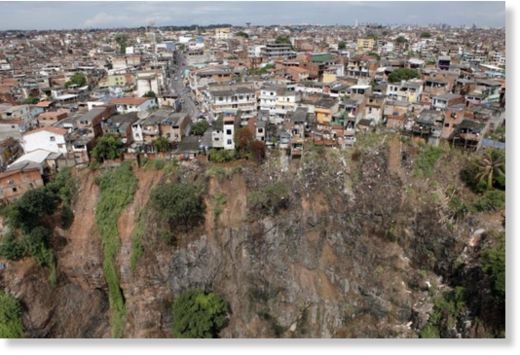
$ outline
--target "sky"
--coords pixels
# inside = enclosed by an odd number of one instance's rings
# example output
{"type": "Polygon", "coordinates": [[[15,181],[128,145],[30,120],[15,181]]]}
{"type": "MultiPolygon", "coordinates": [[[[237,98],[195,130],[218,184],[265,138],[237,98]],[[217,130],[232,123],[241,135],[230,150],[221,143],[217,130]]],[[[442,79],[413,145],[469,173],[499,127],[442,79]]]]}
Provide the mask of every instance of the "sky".
{"type": "Polygon", "coordinates": [[[153,23],[157,26],[168,25],[178,26],[185,25],[204,25],[228,23],[234,25],[244,25],[248,22],[255,25],[290,24],[348,25],[368,23],[389,24],[412,24],[424,25],[441,23],[456,26],[463,25],[485,27],[505,27],[505,1],[488,1],[424,2],[420,1],[392,2],[377,1],[295,2],[291,1],[279,2],[234,2],[209,1],[193,2],[52,2],[18,2],[0,1],[0,30],[15,29],[28,30],[100,28],[147,26],[153,23]]]}

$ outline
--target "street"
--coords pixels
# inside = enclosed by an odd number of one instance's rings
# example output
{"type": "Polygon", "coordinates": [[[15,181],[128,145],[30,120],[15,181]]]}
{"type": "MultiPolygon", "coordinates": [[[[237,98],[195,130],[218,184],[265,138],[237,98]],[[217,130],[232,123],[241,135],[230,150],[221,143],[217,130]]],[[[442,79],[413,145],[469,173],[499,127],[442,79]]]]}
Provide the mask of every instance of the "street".
{"type": "Polygon", "coordinates": [[[197,104],[196,104],[191,91],[190,88],[185,86],[183,80],[183,74],[186,68],[185,62],[185,58],[181,52],[177,51],[175,55],[177,64],[174,68],[169,84],[172,91],[179,96],[182,106],[182,110],[190,114],[193,120],[196,120],[201,114],[197,104]]]}

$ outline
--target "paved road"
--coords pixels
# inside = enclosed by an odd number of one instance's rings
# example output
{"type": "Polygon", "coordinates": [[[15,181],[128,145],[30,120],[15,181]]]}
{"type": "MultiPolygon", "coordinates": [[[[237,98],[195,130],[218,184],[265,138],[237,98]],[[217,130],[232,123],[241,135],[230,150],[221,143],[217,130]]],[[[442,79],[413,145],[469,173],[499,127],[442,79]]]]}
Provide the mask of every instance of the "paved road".
{"type": "Polygon", "coordinates": [[[171,73],[170,88],[182,99],[182,103],[183,111],[188,112],[193,119],[197,119],[201,113],[193,97],[191,90],[184,85],[182,74],[186,68],[185,64],[185,59],[182,54],[177,52],[176,54],[177,66],[173,67],[175,68],[173,73],[171,73]]]}
{"type": "MultiPolygon", "coordinates": [[[[183,110],[189,113],[193,119],[196,119],[202,114],[200,110],[200,105],[196,103],[192,92],[190,88],[185,86],[183,80],[182,76],[186,68],[187,68],[185,64],[186,60],[183,54],[179,52],[176,52],[176,60],[177,64],[174,68],[174,72],[171,73],[171,77],[169,85],[172,90],[181,97],[183,101],[182,104],[183,110]]],[[[214,119],[213,115],[210,111],[206,116],[210,122],[214,119]]]]}

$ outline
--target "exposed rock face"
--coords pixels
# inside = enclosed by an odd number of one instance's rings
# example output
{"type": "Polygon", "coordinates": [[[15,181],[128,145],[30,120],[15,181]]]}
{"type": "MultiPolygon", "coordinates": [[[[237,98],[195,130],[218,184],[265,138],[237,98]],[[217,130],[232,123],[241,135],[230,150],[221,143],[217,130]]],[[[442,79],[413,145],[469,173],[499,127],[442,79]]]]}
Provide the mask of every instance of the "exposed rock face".
{"type": "MultiPolygon", "coordinates": [[[[152,219],[145,221],[144,249],[135,271],[131,270],[132,237],[139,212],[146,207],[151,189],[165,178],[163,172],[135,170],[140,183],[133,201],[122,214],[118,222],[121,246],[117,260],[126,308],[125,337],[170,337],[171,301],[185,289],[198,288],[216,291],[228,301],[232,312],[228,326],[221,333],[221,337],[417,337],[420,329],[426,325],[433,306],[429,290],[433,282],[439,284],[451,277],[460,277],[452,268],[454,261],[465,249],[464,233],[448,231],[440,216],[426,203],[410,206],[405,195],[405,171],[400,168],[400,159],[389,160],[386,150],[375,149],[364,155],[355,168],[341,160],[330,170],[326,159],[283,174],[267,165],[261,174],[247,169],[222,179],[210,178],[207,185],[205,223],[189,232],[175,236],[176,242],[169,245],[160,234],[164,231],[152,219]],[[274,216],[254,215],[248,212],[247,195],[251,190],[284,176],[292,191],[289,207],[274,216]],[[226,200],[219,215],[215,214],[215,198],[224,195],[226,200]]],[[[110,337],[109,309],[103,272],[101,246],[94,219],[98,191],[91,172],[80,175],[80,196],[74,208],[76,218],[69,231],[62,233],[68,244],[57,252],[59,281],[55,288],[47,282],[48,272],[27,259],[11,264],[0,276],[1,283],[24,303],[26,310],[24,321],[29,337],[110,337]]],[[[194,168],[187,179],[201,179],[204,169],[194,168]]],[[[470,269],[465,274],[475,281],[481,276],[470,269]]],[[[394,154],[400,154],[398,142],[392,140],[394,154]]],[[[474,253],[469,248],[468,261],[474,253]]]]}

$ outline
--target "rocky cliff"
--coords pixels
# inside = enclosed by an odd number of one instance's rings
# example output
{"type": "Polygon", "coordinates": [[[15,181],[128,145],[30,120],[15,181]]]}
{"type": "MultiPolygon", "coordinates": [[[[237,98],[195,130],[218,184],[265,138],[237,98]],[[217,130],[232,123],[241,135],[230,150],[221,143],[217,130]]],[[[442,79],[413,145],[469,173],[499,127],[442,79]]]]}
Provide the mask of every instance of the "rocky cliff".
{"type": "MultiPolygon", "coordinates": [[[[417,337],[430,320],[438,295],[457,286],[472,287],[463,281],[472,277],[476,282],[489,283],[478,265],[479,249],[490,231],[503,231],[503,217],[498,214],[468,214],[457,221],[450,216],[445,182],[465,192],[458,176],[461,155],[449,153],[431,177],[419,179],[413,171],[418,147],[389,136],[375,143],[367,142],[352,152],[315,149],[306,153],[302,159],[287,166],[275,155],[261,166],[245,163],[215,168],[202,164],[188,164],[173,171],[133,169],[140,182],[133,201],[119,217],[118,227],[121,244],[117,262],[126,309],[124,337],[170,337],[171,301],[185,289],[200,288],[217,292],[231,305],[230,323],[220,333],[220,337],[417,337]],[[187,232],[170,233],[149,207],[148,198],[153,187],[166,181],[197,182],[205,186],[205,222],[187,232]],[[274,214],[253,212],[248,205],[248,194],[274,182],[284,184],[290,192],[285,206],[274,214]],[[144,231],[135,269],[131,263],[136,227],[144,231]]],[[[64,239],[56,249],[59,282],[53,287],[48,281],[48,272],[29,259],[9,263],[0,275],[1,285],[23,302],[25,311],[23,321],[29,337],[110,337],[110,313],[103,272],[102,247],[94,220],[98,189],[95,183],[95,172],[83,171],[78,174],[80,187],[74,207],[75,219],[69,230],[56,229],[55,237],[64,239]]],[[[446,337],[495,336],[503,321],[502,309],[495,309],[491,320],[483,309],[486,296],[478,296],[482,302],[469,306],[441,331],[446,337]]]]}

